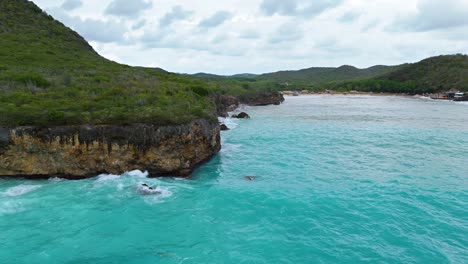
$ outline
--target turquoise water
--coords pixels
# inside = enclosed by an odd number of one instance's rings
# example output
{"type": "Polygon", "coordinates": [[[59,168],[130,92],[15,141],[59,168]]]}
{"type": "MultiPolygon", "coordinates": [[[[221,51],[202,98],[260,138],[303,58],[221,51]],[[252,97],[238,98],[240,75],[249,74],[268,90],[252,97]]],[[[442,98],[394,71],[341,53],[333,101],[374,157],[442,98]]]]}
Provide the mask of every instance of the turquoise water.
{"type": "Polygon", "coordinates": [[[67,181],[56,179],[45,181],[0,180],[0,263],[468,263],[468,104],[434,101],[412,98],[386,97],[317,97],[289,97],[284,105],[246,108],[252,120],[226,120],[233,130],[223,133],[223,150],[215,159],[198,169],[192,180],[168,179],[146,179],[144,173],[137,171],[121,175],[104,175],[84,181],[67,181]],[[142,181],[158,187],[162,194],[158,196],[141,196],[136,187],[142,181]],[[242,178],[247,175],[257,176],[257,180],[250,182],[242,178]]]}

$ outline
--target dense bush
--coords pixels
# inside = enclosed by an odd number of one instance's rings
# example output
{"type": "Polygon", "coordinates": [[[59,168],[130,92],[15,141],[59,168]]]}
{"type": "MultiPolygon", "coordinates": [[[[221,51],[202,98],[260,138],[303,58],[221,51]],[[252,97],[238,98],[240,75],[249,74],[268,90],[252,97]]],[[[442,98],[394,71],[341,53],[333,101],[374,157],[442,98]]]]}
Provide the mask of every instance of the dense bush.
{"type": "Polygon", "coordinates": [[[175,124],[182,123],[198,118],[211,118],[215,120],[215,108],[208,95],[216,91],[216,86],[187,76],[169,73],[161,70],[121,65],[99,56],[82,37],[44,13],[31,2],[24,0],[0,0],[0,81],[0,126],[35,125],[43,126],[79,124],[87,123],[98,124],[124,124],[144,122],[159,124],[175,124]]]}

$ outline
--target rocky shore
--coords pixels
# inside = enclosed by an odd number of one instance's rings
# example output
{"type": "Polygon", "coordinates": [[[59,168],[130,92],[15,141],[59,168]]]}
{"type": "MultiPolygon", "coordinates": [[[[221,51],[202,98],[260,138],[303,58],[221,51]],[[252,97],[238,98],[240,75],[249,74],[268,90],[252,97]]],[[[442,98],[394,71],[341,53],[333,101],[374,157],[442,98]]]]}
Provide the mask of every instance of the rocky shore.
{"type": "Polygon", "coordinates": [[[285,101],[285,99],[282,93],[276,92],[263,92],[265,93],[260,93],[252,95],[248,95],[240,96],[239,99],[240,103],[252,106],[258,106],[275,105],[279,105],[285,101]]]}
{"type": "Polygon", "coordinates": [[[218,153],[221,147],[219,128],[218,124],[205,120],[197,120],[188,124],[173,126],[159,126],[144,124],[140,124],[125,126],[94,126],[88,125],[44,128],[34,127],[0,128],[0,176],[7,177],[21,177],[35,179],[58,177],[69,179],[81,179],[95,176],[102,173],[120,174],[124,172],[139,169],[148,170],[151,177],[164,176],[188,176],[198,166],[218,153]]]}
{"type": "Polygon", "coordinates": [[[217,115],[221,117],[228,117],[228,112],[231,112],[235,110],[242,104],[252,106],[260,106],[275,105],[279,105],[285,101],[283,94],[276,92],[266,92],[264,93],[260,93],[249,95],[245,95],[237,97],[224,95],[217,95],[213,97],[217,110],[217,115]]]}
{"type": "MultiPolygon", "coordinates": [[[[0,126],[0,177],[12,178],[16,177],[32,179],[45,179],[53,177],[58,177],[68,179],[82,179],[92,177],[102,173],[120,174],[124,172],[139,169],[148,171],[151,177],[170,176],[188,177],[195,168],[209,160],[221,150],[220,131],[222,127],[216,122],[200,119],[187,124],[162,126],[151,124],[115,125],[92,125],[45,127],[36,127],[30,126],[9,128],[0,126]]],[[[236,110],[242,102],[251,105],[260,105],[279,104],[285,100],[279,93],[268,93],[246,99],[231,96],[217,95],[213,98],[217,108],[217,116],[227,117],[229,112],[236,110]]],[[[230,129],[223,126],[223,130],[230,129]]]]}

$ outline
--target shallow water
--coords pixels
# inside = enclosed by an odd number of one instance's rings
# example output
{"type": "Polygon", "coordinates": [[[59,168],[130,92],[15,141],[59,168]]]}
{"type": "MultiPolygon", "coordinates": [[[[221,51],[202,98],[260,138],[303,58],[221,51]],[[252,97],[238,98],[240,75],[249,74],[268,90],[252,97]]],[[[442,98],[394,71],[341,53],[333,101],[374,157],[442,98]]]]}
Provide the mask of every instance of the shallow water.
{"type": "Polygon", "coordinates": [[[65,181],[58,179],[43,181],[0,180],[0,263],[468,263],[468,105],[412,98],[355,96],[351,97],[290,97],[282,106],[252,107],[246,108],[252,120],[227,120],[234,129],[223,133],[223,149],[219,155],[196,172],[192,180],[170,179],[145,179],[145,173],[137,171],[120,175],[104,175],[84,181],[65,181]],[[143,181],[158,188],[163,194],[156,196],[141,196],[137,187],[143,181]],[[256,176],[257,181],[247,181],[242,178],[247,175],[256,176]]]}

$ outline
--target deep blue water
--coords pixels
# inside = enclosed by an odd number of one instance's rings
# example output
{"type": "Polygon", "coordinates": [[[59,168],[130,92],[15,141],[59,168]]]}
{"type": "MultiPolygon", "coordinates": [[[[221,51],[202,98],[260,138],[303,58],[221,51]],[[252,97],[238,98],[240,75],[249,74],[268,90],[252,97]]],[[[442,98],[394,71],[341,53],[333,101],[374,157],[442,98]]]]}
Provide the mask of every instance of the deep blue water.
{"type": "Polygon", "coordinates": [[[120,175],[104,175],[84,181],[65,181],[56,179],[47,181],[0,180],[0,263],[468,263],[468,104],[399,97],[365,97],[315,96],[310,97],[290,97],[282,106],[252,107],[245,109],[252,116],[251,120],[226,120],[233,130],[222,133],[223,149],[219,155],[197,171],[191,180],[169,179],[146,179],[141,171],[120,175]],[[141,196],[136,188],[142,181],[158,187],[163,193],[158,196],[141,196]],[[257,181],[245,181],[245,175],[257,176],[257,181]]]}

